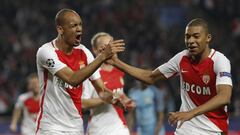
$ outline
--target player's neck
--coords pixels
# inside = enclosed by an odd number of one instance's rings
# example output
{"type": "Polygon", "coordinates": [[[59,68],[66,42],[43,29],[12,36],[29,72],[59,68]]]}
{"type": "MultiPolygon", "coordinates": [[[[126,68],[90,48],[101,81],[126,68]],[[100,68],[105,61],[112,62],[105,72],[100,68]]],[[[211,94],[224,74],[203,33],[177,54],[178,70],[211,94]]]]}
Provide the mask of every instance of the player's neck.
{"type": "Polygon", "coordinates": [[[101,70],[102,69],[106,71],[112,71],[113,67],[112,65],[105,63],[104,62],[101,66],[101,70]]]}
{"type": "Polygon", "coordinates": [[[192,56],[192,61],[197,64],[202,62],[204,60],[210,55],[211,51],[211,50],[212,49],[208,48],[205,50],[200,54],[195,56],[192,56]]]}
{"type": "Polygon", "coordinates": [[[66,42],[65,43],[63,39],[60,38],[62,37],[57,37],[55,44],[56,47],[60,50],[66,54],[71,54],[73,49],[73,46],[68,45],[66,42]]]}
{"type": "Polygon", "coordinates": [[[40,98],[40,94],[35,92],[33,92],[33,96],[35,100],[38,100],[40,98]]]}

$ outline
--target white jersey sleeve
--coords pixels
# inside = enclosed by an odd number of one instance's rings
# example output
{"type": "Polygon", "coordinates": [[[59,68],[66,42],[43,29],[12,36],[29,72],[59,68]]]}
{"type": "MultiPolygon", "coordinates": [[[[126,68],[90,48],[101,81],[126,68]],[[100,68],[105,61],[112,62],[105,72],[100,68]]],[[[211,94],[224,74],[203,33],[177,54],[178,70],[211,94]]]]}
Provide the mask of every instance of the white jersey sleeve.
{"type": "Polygon", "coordinates": [[[231,85],[232,86],[231,72],[231,68],[230,61],[222,54],[218,52],[215,52],[217,53],[213,56],[213,60],[215,55],[214,70],[216,74],[216,85],[223,84],[231,85]]]}
{"type": "Polygon", "coordinates": [[[15,108],[23,108],[24,107],[24,103],[26,99],[30,97],[32,94],[31,92],[27,92],[27,93],[20,94],[18,98],[16,103],[15,104],[15,108]]]}
{"type": "Polygon", "coordinates": [[[59,60],[57,55],[53,47],[51,47],[48,45],[40,47],[37,53],[37,63],[48,70],[52,74],[54,75],[56,72],[65,67],[67,66],[59,60]]]}
{"type": "Polygon", "coordinates": [[[183,56],[186,55],[186,50],[183,51],[177,54],[166,63],[165,63],[157,68],[166,78],[172,77],[173,76],[179,74],[180,70],[179,63],[183,56]]]}
{"type": "Polygon", "coordinates": [[[95,89],[92,84],[90,80],[88,80],[88,79],[84,81],[83,84],[83,90],[82,99],[89,99],[94,97],[94,93],[96,92],[95,89]]]}
{"type": "Polygon", "coordinates": [[[23,106],[24,102],[23,104],[25,97],[24,95],[20,95],[18,98],[16,103],[15,104],[15,108],[19,108],[17,109],[23,108],[23,106]]]}
{"type": "MultiPolygon", "coordinates": [[[[87,64],[89,64],[94,61],[94,57],[90,51],[90,50],[85,47],[86,46],[80,45],[80,48],[83,49],[87,56],[87,64]]],[[[101,76],[100,77],[99,69],[98,69],[88,78],[91,80],[96,80],[100,78],[101,76]]]]}

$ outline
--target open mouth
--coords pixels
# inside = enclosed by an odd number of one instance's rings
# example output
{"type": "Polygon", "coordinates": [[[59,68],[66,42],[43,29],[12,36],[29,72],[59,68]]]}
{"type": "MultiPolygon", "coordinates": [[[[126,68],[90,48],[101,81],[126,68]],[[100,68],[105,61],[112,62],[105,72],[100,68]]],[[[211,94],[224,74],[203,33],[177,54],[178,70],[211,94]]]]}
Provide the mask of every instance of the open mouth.
{"type": "Polygon", "coordinates": [[[190,50],[192,50],[198,47],[192,46],[187,48],[190,50]]]}
{"type": "Polygon", "coordinates": [[[192,45],[188,45],[187,48],[189,51],[193,51],[199,47],[196,45],[190,44],[192,45]]]}
{"type": "Polygon", "coordinates": [[[77,34],[79,35],[76,35],[76,39],[79,40],[81,40],[81,34],[77,34]]]}

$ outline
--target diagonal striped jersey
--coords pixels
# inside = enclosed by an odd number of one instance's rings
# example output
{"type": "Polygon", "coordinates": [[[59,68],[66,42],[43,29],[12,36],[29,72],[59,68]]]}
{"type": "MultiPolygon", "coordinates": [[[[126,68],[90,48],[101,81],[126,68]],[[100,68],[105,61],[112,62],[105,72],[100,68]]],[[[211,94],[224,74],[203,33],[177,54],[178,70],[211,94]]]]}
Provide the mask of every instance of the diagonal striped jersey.
{"type": "Polygon", "coordinates": [[[21,125],[21,133],[25,135],[34,135],[34,134],[36,130],[35,124],[39,110],[40,110],[39,103],[40,101],[36,99],[35,100],[32,92],[27,92],[20,95],[19,96],[15,105],[15,108],[24,110],[23,111],[23,117],[21,125]]]}
{"type": "MultiPolygon", "coordinates": [[[[40,83],[41,99],[40,107],[40,111],[37,122],[37,129],[63,131],[79,131],[83,133],[83,125],[81,104],[82,84],[76,87],[74,87],[65,82],[55,75],[56,72],[67,66],[74,71],[76,71],[92,62],[94,58],[90,51],[84,46],[80,44],[79,46],[75,47],[70,55],[65,54],[61,51],[55,46],[55,39],[53,41],[45,44],[38,49],[37,56],[37,63],[38,75],[40,83]]],[[[101,78],[98,70],[90,78],[91,80],[95,80],[101,78]]]]}
{"type": "MultiPolygon", "coordinates": [[[[87,132],[90,135],[130,135],[129,131],[126,125],[126,121],[124,115],[124,110],[121,108],[117,106],[109,104],[104,104],[99,106],[92,109],[91,110],[91,118],[89,121],[87,132]]],[[[106,87],[111,90],[119,90],[123,92],[123,84],[121,83],[121,79],[124,75],[124,73],[115,68],[114,67],[111,71],[107,71],[100,69],[100,71],[101,77],[106,87]]],[[[86,81],[82,84],[84,85],[83,92],[83,99],[96,98],[98,98],[98,96],[90,81],[86,81]]]]}
{"type": "MultiPolygon", "coordinates": [[[[180,111],[186,111],[191,110],[207,102],[217,94],[216,90],[216,86],[220,84],[224,84],[232,86],[230,61],[221,53],[211,48],[211,52],[209,56],[201,62],[197,64],[193,64],[188,56],[188,52],[189,51],[185,50],[177,54],[171,59],[166,63],[158,67],[159,71],[164,74],[164,76],[168,78],[175,75],[180,75],[181,97],[182,102],[181,106],[180,111]]],[[[215,110],[196,117],[184,123],[186,125],[191,125],[197,129],[201,129],[205,130],[207,135],[210,133],[206,131],[213,132],[227,132],[228,128],[228,118],[227,107],[223,106],[215,110]]],[[[182,127],[175,130],[184,130],[184,126],[182,127]]]]}

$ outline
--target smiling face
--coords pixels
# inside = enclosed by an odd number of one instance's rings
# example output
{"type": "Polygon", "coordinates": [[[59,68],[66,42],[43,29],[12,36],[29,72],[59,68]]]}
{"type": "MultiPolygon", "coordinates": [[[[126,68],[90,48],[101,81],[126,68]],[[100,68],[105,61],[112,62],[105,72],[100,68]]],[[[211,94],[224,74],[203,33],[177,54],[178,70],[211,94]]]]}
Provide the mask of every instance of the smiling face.
{"type": "Polygon", "coordinates": [[[66,12],[62,14],[60,19],[58,20],[62,21],[57,25],[57,30],[59,34],[60,34],[62,39],[63,39],[66,44],[73,46],[78,46],[80,44],[82,33],[82,21],[80,17],[76,12],[72,11],[64,11],[66,12]]]}
{"type": "Polygon", "coordinates": [[[185,30],[185,40],[186,48],[188,49],[189,53],[190,56],[202,58],[203,56],[204,58],[206,54],[208,57],[208,52],[210,51],[209,44],[209,43],[211,40],[211,36],[208,32],[204,27],[200,25],[195,25],[197,26],[187,26],[185,30]]]}

